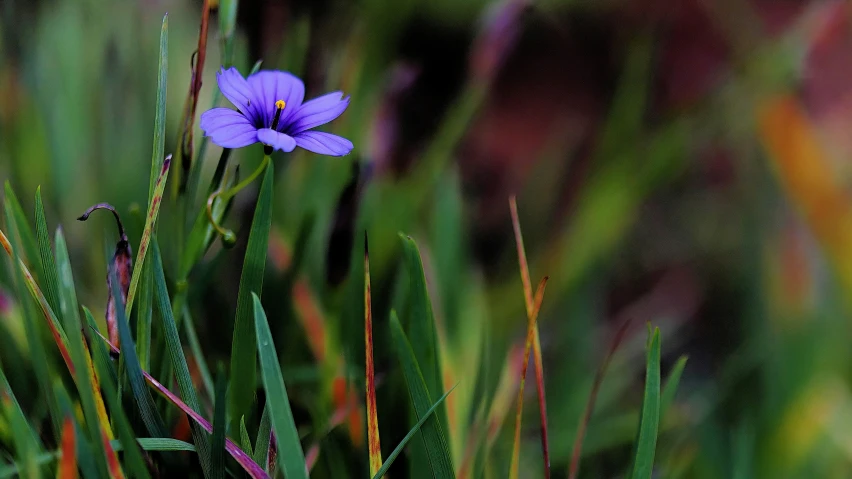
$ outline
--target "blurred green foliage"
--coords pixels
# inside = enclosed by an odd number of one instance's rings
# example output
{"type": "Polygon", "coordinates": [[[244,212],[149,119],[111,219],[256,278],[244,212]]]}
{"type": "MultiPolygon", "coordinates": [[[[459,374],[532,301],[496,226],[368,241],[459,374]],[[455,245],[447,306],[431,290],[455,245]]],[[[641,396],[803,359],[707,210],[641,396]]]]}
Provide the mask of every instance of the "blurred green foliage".
{"type": "MultiPolygon", "coordinates": [[[[351,107],[329,129],[354,141],[354,153],[338,159],[301,151],[274,155],[266,177],[213,210],[238,239],[226,249],[201,214],[209,192],[221,185],[232,185],[261,165],[261,146],[234,150],[227,158],[195,128],[190,188],[167,188],[140,278],[134,313],[121,326],[121,359],[112,359],[98,331],[106,333],[107,273],[117,236],[107,213],[76,223],[75,218],[99,201],[115,205],[137,253],[164,154],[177,153],[203,6],[201,1],[4,0],[0,6],[0,178],[6,180],[3,228],[10,252],[0,274],[0,477],[54,475],[64,420],[72,417],[79,469],[85,477],[116,475],[114,457],[128,476],[178,472],[194,477],[273,473],[299,476],[305,459],[313,477],[363,477],[369,474],[365,419],[364,232],[369,239],[378,417],[383,456],[393,476],[505,477],[509,474],[526,315],[507,198],[517,193],[532,278],[550,277],[538,324],[541,332],[552,475],[565,478],[597,370],[609,360],[584,437],[578,477],[847,477],[852,467],[849,293],[849,170],[834,158],[848,155],[835,132],[849,125],[846,115],[820,115],[812,100],[815,78],[809,58],[847,31],[848,7],[807,1],[776,29],[776,6],[753,2],[655,2],[382,0],[291,2],[221,0],[211,15],[198,112],[222,104],[214,73],[222,65],[288,70],[305,78],[309,96],[338,89],[352,95],[351,107]],[[188,420],[172,395],[150,393],[155,379],[209,422],[188,420]],[[611,359],[604,353],[624,322],[633,321],[611,359]],[[19,254],[33,279],[10,259],[19,254]],[[411,440],[400,455],[391,454],[402,439],[411,440]],[[168,11],[168,38],[159,36],[168,11]],[[160,45],[168,49],[158,70],[160,45]],[[646,322],[660,328],[647,337],[646,322]]],[[[536,388],[526,387],[519,477],[540,477],[543,469],[536,388]]]]}

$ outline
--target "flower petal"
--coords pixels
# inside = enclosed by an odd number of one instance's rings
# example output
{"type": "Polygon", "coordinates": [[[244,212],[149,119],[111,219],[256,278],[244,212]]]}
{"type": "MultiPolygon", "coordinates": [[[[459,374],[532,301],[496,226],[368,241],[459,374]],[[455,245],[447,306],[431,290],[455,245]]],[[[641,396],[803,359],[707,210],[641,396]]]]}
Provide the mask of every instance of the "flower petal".
{"type": "Polygon", "coordinates": [[[285,152],[292,152],[295,148],[297,144],[293,137],[276,131],[269,128],[264,128],[257,131],[258,141],[266,145],[272,146],[274,150],[281,150],[285,152]]]}
{"type": "Polygon", "coordinates": [[[239,148],[257,142],[257,130],[244,115],[236,111],[226,108],[214,108],[202,114],[200,121],[200,127],[211,140],[216,144],[225,148],[239,148]]]}
{"type": "Polygon", "coordinates": [[[345,111],[349,104],[349,97],[343,98],[343,93],[339,91],[327,94],[304,103],[288,120],[289,125],[286,131],[295,134],[329,122],[337,118],[345,111]]]}
{"type": "Polygon", "coordinates": [[[226,70],[223,67],[217,74],[217,81],[222,94],[244,114],[248,118],[251,123],[256,124],[259,116],[258,113],[262,111],[259,107],[257,99],[252,89],[236,68],[232,67],[226,70]]]}
{"type": "Polygon", "coordinates": [[[258,114],[264,127],[270,127],[276,110],[275,104],[277,100],[284,100],[286,105],[279,121],[280,125],[287,124],[287,118],[298,109],[304,98],[304,84],[300,79],[289,73],[280,71],[260,71],[248,77],[247,82],[252,89],[258,101],[258,114]]]}
{"type": "Polygon", "coordinates": [[[309,151],[320,154],[332,156],[344,156],[351,152],[353,148],[352,142],[345,138],[330,133],[314,131],[305,131],[295,135],[295,141],[298,146],[309,151]]]}

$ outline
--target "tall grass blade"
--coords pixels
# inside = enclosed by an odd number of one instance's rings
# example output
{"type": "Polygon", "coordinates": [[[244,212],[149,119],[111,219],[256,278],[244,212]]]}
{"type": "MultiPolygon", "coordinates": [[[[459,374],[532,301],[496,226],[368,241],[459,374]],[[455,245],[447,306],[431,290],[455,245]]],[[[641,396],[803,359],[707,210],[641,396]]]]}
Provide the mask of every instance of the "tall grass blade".
{"type": "MultiPolygon", "coordinates": [[[[141,366],[136,352],[134,343],[123,308],[116,306],[117,321],[120,341],[126,367],[127,377],[141,416],[150,435],[154,437],[166,437],[167,433],[163,420],[156,408],[152,397],[145,384],[141,366]]],[[[120,288],[118,279],[113,273],[109,278],[112,284],[113,297],[116,305],[121,306],[120,288]]]]}
{"type": "Polygon", "coordinates": [[[526,311],[528,320],[534,322],[533,341],[532,346],[535,370],[537,393],[539,405],[541,434],[541,444],[544,461],[544,479],[550,478],[550,462],[547,417],[546,397],[544,385],[544,377],[542,356],[538,323],[533,320],[533,312],[535,308],[528,264],[526,256],[515,196],[510,196],[509,202],[521,277],[524,292],[526,311]]]}
{"type": "MultiPolygon", "coordinates": [[[[60,422],[63,416],[59,410],[50,376],[50,370],[46,352],[42,343],[39,324],[36,314],[33,310],[33,302],[26,297],[24,277],[19,269],[13,267],[14,288],[16,295],[20,300],[23,319],[24,330],[26,334],[34,371],[39,387],[48,407],[54,434],[58,437],[62,426],[60,422]]],[[[11,211],[12,207],[11,202],[7,201],[5,205],[7,224],[13,240],[17,237],[16,232],[20,230],[17,218],[11,211]]],[[[54,280],[56,276],[55,267],[51,272],[54,280]]],[[[15,251],[17,254],[21,250],[18,243],[15,251]]]]}
{"type": "Polygon", "coordinates": [[[40,447],[37,435],[30,426],[26,416],[13,392],[3,371],[2,365],[0,365],[0,404],[10,425],[10,430],[19,464],[19,470],[24,471],[23,477],[37,479],[40,475],[36,460],[40,447]]]}
{"type": "MultiPolygon", "coordinates": [[[[131,278],[130,287],[128,291],[126,305],[126,317],[130,317],[132,310],[134,301],[141,277],[145,260],[154,232],[164,191],[168,176],[171,163],[171,154],[165,158],[162,165],[154,187],[154,192],[148,207],[145,225],[138,249],[131,278]]],[[[121,304],[120,301],[115,304],[121,304]]]]}
{"type": "MultiPolygon", "coordinates": [[[[201,410],[200,402],[189,369],[184,353],[170,302],[162,262],[162,258],[156,238],[153,242],[151,263],[153,270],[154,296],[169,357],[181,396],[190,408],[197,411],[201,410]]],[[[212,472],[210,461],[210,443],[207,435],[198,424],[193,423],[191,427],[193,440],[198,450],[202,468],[208,477],[212,472]]]]}
{"type": "Polygon", "coordinates": [[[66,365],[72,375],[74,374],[74,366],[68,348],[68,340],[64,330],[57,319],[47,300],[39,288],[35,280],[23,261],[14,254],[11,244],[5,234],[0,229],[0,244],[14,263],[16,259],[21,272],[23,274],[25,283],[31,295],[38,303],[43,315],[48,322],[48,326],[66,365]]]}
{"type": "Polygon", "coordinates": [[[308,479],[305,457],[293,417],[275,348],[265,313],[257,295],[252,293],[253,301],[257,344],[260,358],[262,376],[270,411],[271,422],[278,442],[278,462],[285,476],[289,479],[308,479]]]}
{"type": "Polygon", "coordinates": [[[37,278],[42,279],[41,265],[39,259],[39,251],[37,247],[37,243],[28,219],[16,195],[9,182],[5,181],[5,207],[17,225],[17,235],[23,250],[19,251],[19,255],[31,268],[37,278]]]}
{"type": "Polygon", "coordinates": [[[572,457],[569,467],[568,479],[576,479],[579,470],[579,466],[583,443],[585,438],[586,429],[591,419],[598,393],[607,369],[614,354],[623,340],[633,317],[629,316],[621,325],[617,331],[612,341],[604,359],[595,376],[589,398],[580,421],[573,447],[572,457]]]}
{"type": "Polygon", "coordinates": [[[660,361],[661,349],[659,328],[655,328],[648,347],[645,388],[633,462],[633,470],[631,475],[632,479],[648,479],[652,477],[657,438],[659,426],[660,410],[660,361]]]}
{"type": "Polygon", "coordinates": [[[165,154],[164,148],[165,142],[166,112],[168,69],[168,12],[163,17],[161,28],[159,45],[157,90],[152,153],[151,168],[149,184],[148,200],[149,204],[153,198],[159,173],[162,168],[162,160],[165,154]]]}
{"type": "Polygon", "coordinates": [[[370,472],[371,476],[376,476],[382,465],[382,457],[378,424],[376,398],[375,371],[374,367],[372,309],[369,264],[369,256],[367,238],[365,233],[365,252],[364,256],[365,270],[365,283],[364,290],[365,312],[366,382],[367,420],[368,430],[368,441],[370,472]]]}
{"type": "Polygon", "coordinates": [[[50,236],[43,204],[40,187],[38,187],[35,198],[36,231],[36,235],[39,251],[39,255],[41,262],[42,276],[40,277],[48,303],[54,311],[59,311],[58,287],[58,283],[55,260],[51,247],[50,236]]]}
{"type": "MultiPolygon", "coordinates": [[[[411,344],[405,334],[395,312],[392,311],[390,323],[393,340],[403,371],[414,410],[418,419],[425,416],[433,402],[411,344]]],[[[455,478],[449,446],[443,432],[443,426],[437,415],[434,415],[421,426],[422,438],[428,457],[433,476],[438,479],[455,478]]],[[[418,339],[419,343],[423,339],[418,339]]]]}
{"type": "Polygon", "coordinates": [[[210,478],[215,479],[224,479],[225,465],[225,441],[227,424],[225,424],[226,418],[226,402],[227,382],[221,370],[216,381],[216,392],[214,406],[214,412],[212,442],[210,450],[210,478]]]}
{"type": "MultiPolygon", "coordinates": [[[[147,372],[143,371],[143,375],[148,384],[157,391],[160,395],[183,411],[190,418],[201,426],[206,431],[211,434],[213,429],[209,421],[208,421],[196,411],[188,406],[176,395],[164,386],[147,372]]],[[[225,449],[246,472],[254,479],[268,479],[269,475],[252,460],[252,458],[243,451],[230,439],[226,438],[225,443],[225,449]]],[[[107,338],[95,331],[99,336],[102,342],[111,349],[114,354],[120,354],[120,350],[109,342],[107,338]]]]}
{"type": "Polygon", "coordinates": [[[532,345],[534,338],[537,319],[543,299],[545,289],[548,278],[544,277],[539,284],[536,292],[535,303],[528,319],[528,325],[519,385],[518,392],[516,416],[512,456],[509,477],[512,479],[518,479],[520,456],[521,429],[523,406],[523,400],[526,376],[532,345]]]}
{"type": "Polygon", "coordinates": [[[232,420],[230,430],[238,430],[238,420],[244,415],[249,416],[251,407],[254,400],[256,385],[257,349],[252,301],[252,293],[261,296],[271,223],[273,187],[273,163],[267,160],[267,169],[261,185],[247,246],[240,281],[231,352],[230,372],[231,384],[229,395],[229,415],[232,420]]]}
{"type": "MultiPolygon", "coordinates": [[[[438,397],[443,392],[441,366],[438,352],[436,328],[431,302],[428,292],[423,266],[417,245],[412,238],[399,234],[402,241],[404,258],[409,277],[409,316],[405,321],[405,332],[408,337],[418,338],[412,346],[415,358],[424,380],[428,392],[431,396],[438,397]]],[[[442,430],[447,430],[447,417],[445,408],[439,407],[436,417],[441,424],[442,430]]]]}
{"type": "MultiPolygon", "coordinates": [[[[124,444],[124,464],[128,469],[131,476],[139,478],[148,478],[149,476],[146,464],[141,452],[137,446],[128,447],[136,442],[136,435],[124,410],[117,388],[117,377],[114,372],[109,354],[103,344],[97,341],[91,341],[94,361],[106,399],[109,404],[112,420],[120,442],[124,444]]],[[[94,318],[89,310],[83,306],[83,311],[85,316],[88,329],[96,331],[94,318]]],[[[96,440],[96,444],[104,444],[101,442],[96,440]]],[[[117,447],[112,448],[117,451],[117,447]]]]}
{"type": "Polygon", "coordinates": [[[372,475],[373,479],[380,479],[385,475],[395,460],[404,449],[409,442],[421,428],[425,421],[433,417],[433,414],[455,388],[454,386],[441,396],[418,421],[404,437],[388,457],[382,466],[372,475]]]}
{"type": "Polygon", "coordinates": [[[81,325],[72,270],[64,237],[61,228],[57,228],[54,241],[59,285],[60,307],[69,336],[68,344],[76,373],[72,373],[75,378],[90,438],[98,455],[103,460],[99,463],[106,468],[102,473],[108,471],[108,464],[111,459],[111,452],[105,447],[100,439],[103,435],[108,439],[113,439],[113,434],[91,358],[82,336],[81,325]]]}

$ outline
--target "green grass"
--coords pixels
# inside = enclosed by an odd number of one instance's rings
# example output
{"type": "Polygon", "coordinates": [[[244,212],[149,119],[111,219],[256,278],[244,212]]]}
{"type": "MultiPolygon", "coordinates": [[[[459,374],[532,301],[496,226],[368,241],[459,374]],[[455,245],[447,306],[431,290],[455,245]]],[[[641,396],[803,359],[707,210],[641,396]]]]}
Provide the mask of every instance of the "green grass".
{"type": "MultiPolygon", "coordinates": [[[[142,2],[58,0],[0,7],[0,176],[4,181],[0,228],[0,478],[58,476],[64,434],[74,436],[77,473],[82,477],[464,477],[596,477],[665,478],[835,477],[850,469],[852,368],[847,239],[852,219],[844,160],[849,154],[836,132],[850,129],[844,114],[820,109],[831,80],[809,56],[832,44],[825,25],[798,16],[784,32],[757,24],[773,8],[740,1],[672,16],[640,13],[628,2],[520,2],[427,0],[327,2],[315,8],[223,0],[209,14],[206,52],[197,52],[202,1],[142,2]],[[234,107],[217,87],[219,67],[286,70],[303,77],[308,99],[337,89],[352,97],[345,113],[320,129],[353,140],[353,153],[339,159],[298,149],[265,156],[261,145],[225,150],[202,135],[198,116],[211,107],[234,107]],[[127,228],[134,263],[126,300],[107,264],[115,240],[113,220],[104,214],[78,224],[78,213],[103,201],[114,206],[127,228]],[[671,36],[704,14],[728,52],[721,71],[698,79],[689,76],[710,48],[671,36]],[[526,337],[541,349],[542,385],[521,387],[526,337]],[[529,330],[530,276],[550,278],[534,330],[529,330]],[[104,340],[109,283],[116,303],[120,353],[104,340]],[[526,255],[520,281],[511,221],[522,224],[526,255]],[[189,90],[198,53],[206,58],[198,93],[189,90]],[[367,395],[376,400],[376,430],[367,425],[367,395]],[[365,306],[369,308],[372,344],[367,350],[363,330],[365,306]],[[769,123],[758,114],[767,99],[775,101],[769,123]],[[698,49],[685,66],[677,47],[698,49]],[[369,265],[364,265],[362,238],[370,238],[369,265]],[[240,189],[215,198],[207,215],[208,194],[240,189]],[[370,452],[367,433],[382,438],[370,452]],[[182,118],[196,99],[196,116],[182,118]],[[506,204],[517,196],[513,218],[506,204]]],[[[804,9],[815,18],[834,18],[819,6],[804,9]]]]}

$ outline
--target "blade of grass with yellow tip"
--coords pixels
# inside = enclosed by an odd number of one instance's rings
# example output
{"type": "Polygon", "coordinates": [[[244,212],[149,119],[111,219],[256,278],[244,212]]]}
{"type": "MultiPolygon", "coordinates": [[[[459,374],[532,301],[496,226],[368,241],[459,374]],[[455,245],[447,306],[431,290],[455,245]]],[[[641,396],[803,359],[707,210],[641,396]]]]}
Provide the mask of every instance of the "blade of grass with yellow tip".
{"type": "Polygon", "coordinates": [[[10,241],[0,229],[0,244],[14,262],[16,258],[22,274],[23,274],[25,283],[31,295],[38,303],[43,314],[48,321],[48,325],[51,333],[69,370],[73,376],[74,368],[67,346],[68,340],[51,307],[39,288],[33,276],[23,261],[15,256],[10,241]]]}
{"type": "Polygon", "coordinates": [[[371,290],[369,266],[369,255],[367,238],[365,233],[364,256],[365,278],[364,288],[365,302],[365,322],[366,372],[366,392],[369,459],[371,476],[377,475],[382,466],[382,457],[378,424],[376,398],[375,371],[374,366],[371,290]]]}
{"type": "MultiPolygon", "coordinates": [[[[544,461],[544,475],[546,479],[550,477],[550,464],[547,413],[543,366],[539,329],[537,321],[534,321],[533,342],[533,353],[541,428],[541,444],[544,461]]],[[[515,196],[511,196],[509,200],[510,210],[515,238],[521,276],[524,292],[526,311],[528,320],[532,321],[533,313],[535,307],[528,264],[526,256],[515,196]]]]}
{"type": "Polygon", "coordinates": [[[57,228],[54,244],[55,244],[60,307],[62,316],[69,335],[68,347],[77,373],[74,375],[91,441],[95,446],[95,450],[99,457],[106,458],[108,468],[111,452],[102,446],[98,439],[103,435],[109,440],[114,438],[93,364],[90,353],[83,337],[73,276],[66,243],[61,228],[57,228]]]}
{"type": "MultiPolygon", "coordinates": [[[[62,415],[58,406],[50,376],[50,368],[46,351],[41,340],[41,332],[40,323],[33,309],[33,302],[26,299],[25,282],[20,270],[14,268],[12,273],[15,293],[20,299],[24,330],[26,334],[34,371],[39,387],[48,407],[54,434],[58,437],[60,433],[62,415]]],[[[8,200],[5,205],[7,223],[12,239],[22,236],[14,234],[21,231],[19,220],[20,216],[12,213],[12,204],[8,200]]],[[[14,246],[17,253],[21,252],[20,239],[14,246]]],[[[55,280],[56,272],[54,267],[50,272],[55,280]]],[[[43,272],[42,278],[50,275],[43,272]]]]}
{"type": "Polygon", "coordinates": [[[73,419],[68,415],[64,420],[62,429],[61,440],[61,454],[57,470],[57,479],[75,479],[78,477],[76,455],[76,441],[74,423],[73,419]]]}
{"type": "Polygon", "coordinates": [[[145,225],[138,249],[131,278],[130,287],[128,291],[126,305],[126,317],[130,317],[135,297],[143,271],[145,260],[154,232],[171,164],[171,155],[168,155],[164,160],[155,184],[152,197],[148,207],[145,225]]]}
{"type": "MultiPolygon", "coordinates": [[[[519,471],[521,430],[523,406],[523,399],[526,377],[530,355],[532,347],[537,319],[543,299],[546,285],[548,278],[544,277],[540,282],[536,291],[534,306],[528,319],[528,325],[523,357],[517,401],[517,405],[512,457],[511,461],[509,478],[513,479],[517,479],[519,471]]],[[[549,469],[546,465],[545,470],[549,476],[549,469]]]]}

